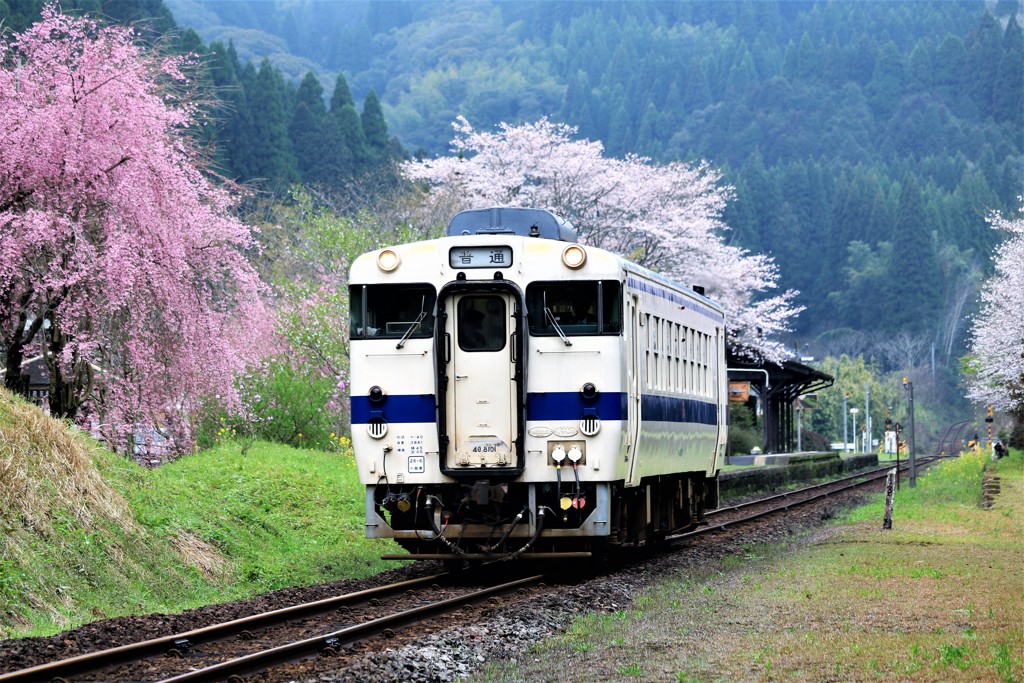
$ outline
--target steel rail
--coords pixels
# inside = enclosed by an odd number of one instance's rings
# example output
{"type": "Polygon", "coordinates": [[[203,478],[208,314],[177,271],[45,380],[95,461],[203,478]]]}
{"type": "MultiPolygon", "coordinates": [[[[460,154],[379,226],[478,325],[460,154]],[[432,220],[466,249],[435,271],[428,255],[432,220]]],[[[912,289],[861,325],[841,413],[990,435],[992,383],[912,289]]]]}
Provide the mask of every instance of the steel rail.
{"type": "MultiPolygon", "coordinates": [[[[666,537],[665,542],[674,543],[687,539],[719,531],[777,513],[787,511],[791,508],[803,505],[876,482],[882,479],[893,467],[888,467],[839,479],[785,494],[780,494],[740,504],[731,508],[719,508],[715,512],[726,512],[748,506],[760,504],[799,493],[828,488],[830,490],[751,514],[744,517],[719,524],[706,526],[687,532],[666,537]],[[837,489],[831,489],[835,484],[845,482],[853,479],[862,479],[847,484],[837,489]]],[[[922,460],[920,464],[927,464],[939,458],[933,457],[922,460]]]]}
{"type": "Polygon", "coordinates": [[[275,665],[314,655],[328,648],[336,650],[347,647],[392,628],[404,626],[422,621],[427,617],[448,612],[460,607],[497,595],[541,582],[545,575],[537,575],[493,586],[464,595],[439,601],[382,617],[332,632],[258,652],[163,680],[159,683],[199,683],[224,680],[230,677],[269,669],[275,665]]]}
{"type": "Polygon", "coordinates": [[[0,683],[27,683],[80,675],[113,666],[137,661],[175,649],[190,648],[198,644],[222,639],[246,630],[262,628],[313,615],[330,611],[348,603],[358,603],[434,583],[448,574],[437,574],[270,611],[196,629],[181,633],[97,651],[0,675],[0,683]]]}
{"type": "Polygon", "coordinates": [[[734,505],[719,507],[705,513],[705,518],[716,516],[726,513],[737,511],[744,508],[756,505],[760,505],[773,500],[783,499],[800,495],[817,489],[834,485],[843,482],[869,477],[879,478],[883,474],[891,470],[895,463],[889,466],[868,470],[825,482],[752,500],[734,505]]]}
{"type": "Polygon", "coordinates": [[[946,454],[947,450],[952,451],[955,444],[962,439],[962,435],[970,425],[972,421],[963,421],[949,425],[943,433],[938,442],[937,454],[946,454]]]}

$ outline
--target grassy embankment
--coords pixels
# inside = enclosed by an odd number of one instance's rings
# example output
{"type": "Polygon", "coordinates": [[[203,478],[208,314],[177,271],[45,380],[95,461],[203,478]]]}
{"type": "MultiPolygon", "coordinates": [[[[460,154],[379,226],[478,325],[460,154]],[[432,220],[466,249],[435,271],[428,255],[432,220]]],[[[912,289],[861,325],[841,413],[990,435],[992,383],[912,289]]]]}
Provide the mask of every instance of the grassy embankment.
{"type": "Polygon", "coordinates": [[[710,573],[687,576],[653,587],[627,610],[610,615],[585,615],[563,636],[540,644],[518,662],[491,665],[481,681],[570,681],[569,671],[587,671],[592,681],[1024,681],[1024,452],[1017,451],[995,464],[976,454],[947,462],[919,478],[917,488],[910,489],[905,479],[896,497],[893,530],[882,531],[884,497],[878,496],[822,533],[784,547],[752,547],[727,558],[710,573]],[[1001,489],[991,510],[981,507],[983,469],[1001,478],[1001,489]]]}
{"type": "Polygon", "coordinates": [[[230,442],[150,471],[102,448],[91,439],[0,389],[0,532],[4,541],[0,555],[0,637],[51,634],[98,618],[148,612],[175,612],[201,605],[243,598],[278,588],[370,575],[395,565],[381,562],[378,555],[395,549],[363,538],[363,496],[351,457],[257,442],[243,455],[239,446],[230,442]]]}

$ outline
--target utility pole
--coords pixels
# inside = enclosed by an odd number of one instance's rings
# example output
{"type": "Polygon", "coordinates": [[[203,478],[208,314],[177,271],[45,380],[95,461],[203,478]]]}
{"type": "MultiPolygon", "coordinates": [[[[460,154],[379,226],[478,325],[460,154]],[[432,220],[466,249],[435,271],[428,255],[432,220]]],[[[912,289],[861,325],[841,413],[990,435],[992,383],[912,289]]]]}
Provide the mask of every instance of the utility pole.
{"type": "Polygon", "coordinates": [[[987,414],[985,420],[987,427],[987,448],[990,454],[993,448],[993,420],[994,422],[993,413],[993,405],[987,405],[987,414]]]}
{"type": "Polygon", "coordinates": [[[853,452],[857,454],[857,438],[856,417],[858,412],[858,408],[851,408],[849,412],[850,412],[852,416],[853,426],[853,452]]]}
{"type": "Polygon", "coordinates": [[[799,395],[796,400],[797,404],[797,452],[802,452],[802,430],[803,426],[802,423],[803,403],[801,398],[799,395]]]}
{"type": "Polygon", "coordinates": [[[903,378],[903,387],[909,391],[910,442],[909,451],[909,481],[911,489],[916,487],[916,464],[915,441],[915,420],[914,411],[913,382],[908,380],[907,378],[903,378]]]}
{"type": "Polygon", "coordinates": [[[866,394],[865,405],[865,416],[864,420],[865,436],[862,445],[863,447],[862,452],[866,454],[871,452],[872,441],[871,436],[871,432],[872,428],[870,412],[870,387],[869,383],[865,382],[865,390],[866,394]]]}
{"type": "Polygon", "coordinates": [[[843,401],[843,408],[842,412],[843,418],[843,453],[847,452],[848,437],[847,426],[847,406],[848,392],[844,392],[843,401]]]}

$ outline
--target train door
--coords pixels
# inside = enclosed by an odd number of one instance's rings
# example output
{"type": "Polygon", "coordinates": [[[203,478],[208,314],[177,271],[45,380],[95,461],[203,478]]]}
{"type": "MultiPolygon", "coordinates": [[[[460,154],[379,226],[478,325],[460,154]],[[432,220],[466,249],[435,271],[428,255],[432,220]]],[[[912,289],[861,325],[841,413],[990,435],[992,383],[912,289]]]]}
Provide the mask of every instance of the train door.
{"type": "Polygon", "coordinates": [[[626,453],[629,460],[627,485],[639,485],[638,447],[640,434],[641,406],[641,367],[642,357],[640,336],[641,332],[638,306],[639,302],[637,295],[627,295],[626,300],[628,335],[626,340],[627,358],[627,400],[628,404],[627,413],[628,423],[626,435],[626,453]]]}
{"type": "Polygon", "coordinates": [[[456,470],[477,467],[513,467],[517,465],[516,440],[518,435],[516,366],[513,342],[515,304],[512,294],[503,292],[453,294],[451,302],[451,365],[449,369],[450,389],[447,393],[447,433],[450,438],[447,467],[456,470]]]}

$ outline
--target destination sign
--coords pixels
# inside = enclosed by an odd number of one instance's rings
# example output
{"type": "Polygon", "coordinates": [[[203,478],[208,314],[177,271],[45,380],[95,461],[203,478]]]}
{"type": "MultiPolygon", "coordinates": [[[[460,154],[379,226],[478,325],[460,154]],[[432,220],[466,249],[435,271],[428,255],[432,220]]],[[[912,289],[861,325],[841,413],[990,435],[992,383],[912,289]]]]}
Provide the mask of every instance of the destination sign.
{"type": "Polygon", "coordinates": [[[512,262],[512,249],[508,246],[489,246],[487,247],[457,247],[450,250],[450,266],[457,269],[511,267],[512,262]]]}

